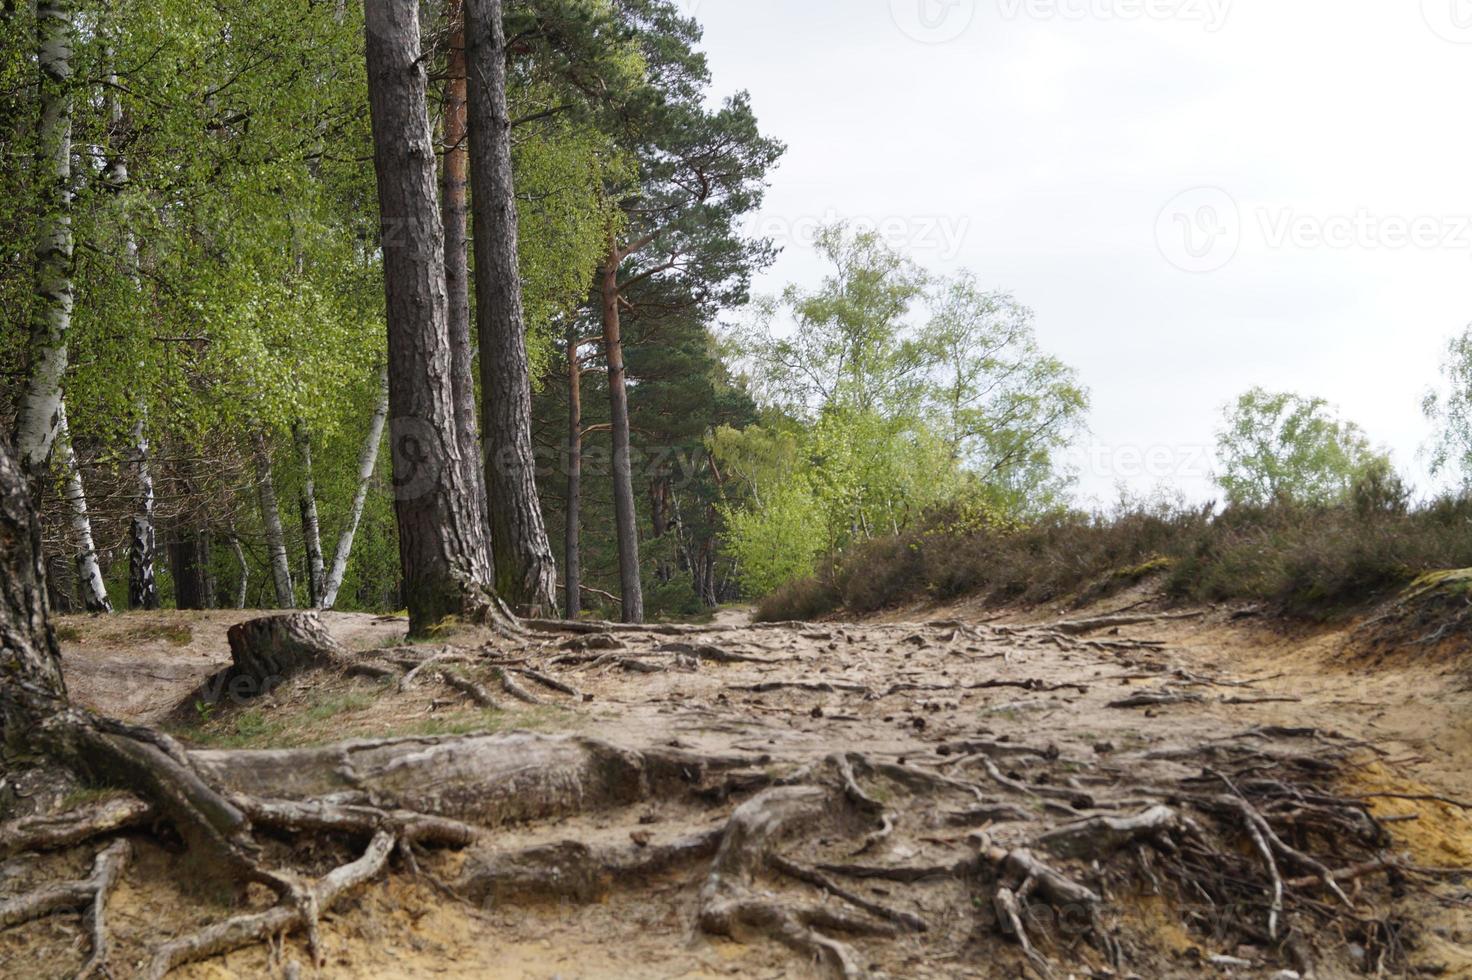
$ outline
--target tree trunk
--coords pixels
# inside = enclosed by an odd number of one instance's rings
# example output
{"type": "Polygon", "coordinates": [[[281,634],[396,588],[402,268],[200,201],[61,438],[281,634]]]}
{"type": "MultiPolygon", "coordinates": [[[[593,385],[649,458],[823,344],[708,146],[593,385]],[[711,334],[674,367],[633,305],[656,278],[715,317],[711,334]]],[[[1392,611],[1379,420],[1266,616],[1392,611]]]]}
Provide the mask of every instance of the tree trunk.
{"type": "Polygon", "coordinates": [[[64,403],[59,413],[59,433],[61,461],[65,482],[64,495],[70,514],[70,522],[76,548],[75,561],[81,600],[85,610],[94,613],[112,613],[112,609],[99,563],[94,540],[83,478],[71,439],[64,403]]]}
{"type": "Polygon", "coordinates": [[[149,449],[142,418],[136,423],[133,435],[133,462],[138,488],[135,513],[131,521],[129,556],[129,604],[131,608],[150,610],[159,608],[160,601],[155,572],[156,534],[154,519],[155,493],[148,459],[149,449]]]}
{"type": "Polygon", "coordinates": [[[37,205],[40,212],[34,250],[35,280],[28,349],[28,377],[17,408],[15,443],[20,465],[38,493],[60,428],[62,412],[62,384],[68,361],[67,341],[74,302],[71,165],[72,125],[71,84],[75,23],[71,0],[40,0],[36,10],[38,54],[40,115],[37,148],[37,205]]]}
{"type": "Polygon", "coordinates": [[[324,563],[316,498],[310,435],[299,422],[294,428],[294,439],[303,474],[300,502],[301,519],[304,541],[309,607],[316,608],[320,606],[324,593],[324,563]]]}
{"type": "MultiPolygon", "coordinates": [[[[456,429],[466,469],[466,479],[474,489],[484,537],[491,532],[478,427],[470,308],[467,187],[469,167],[466,60],[464,16],[461,0],[447,0],[446,16],[450,33],[444,101],[442,191],[448,324],[456,429]]],[[[488,568],[491,560],[489,551],[481,556],[488,568]]]]}
{"type": "Polygon", "coordinates": [[[566,463],[566,491],[564,580],[565,584],[564,612],[567,620],[576,620],[581,612],[581,564],[580,557],[582,444],[581,367],[577,329],[575,325],[569,328],[567,338],[567,363],[569,390],[568,411],[568,449],[566,463]]]}
{"type": "Polygon", "coordinates": [[[376,0],[366,5],[366,48],[387,306],[392,449],[404,595],[413,633],[422,634],[447,617],[487,609],[489,571],[482,560],[484,536],[456,434],[445,284],[443,223],[437,206],[435,149],[426,105],[427,82],[416,1],[376,0]]]}
{"type": "Polygon", "coordinates": [[[170,562],[175,594],[175,607],[180,610],[202,610],[207,608],[207,584],[205,580],[205,564],[208,557],[202,554],[201,537],[197,532],[181,528],[175,530],[170,545],[170,562]]]}
{"type": "Polygon", "coordinates": [[[26,482],[7,449],[0,445],[0,542],[0,620],[0,708],[0,745],[21,749],[27,744],[31,719],[27,702],[64,702],[67,696],[58,647],[49,623],[39,526],[26,490],[26,482]]]}
{"type": "Polygon", "coordinates": [[[601,271],[603,333],[609,381],[612,446],[612,468],[623,621],[629,623],[641,623],[644,618],[638,539],[637,517],[632,478],[628,406],[621,336],[618,278],[619,256],[617,246],[613,245],[601,271]]]}
{"type": "Polygon", "coordinates": [[[63,556],[52,554],[45,557],[45,581],[50,609],[59,614],[70,614],[76,611],[74,597],[64,586],[71,580],[67,563],[63,556]]]}
{"type": "Polygon", "coordinates": [[[485,481],[491,517],[491,541],[497,591],[514,606],[534,614],[556,608],[556,568],[537,493],[531,429],[531,393],[519,263],[518,218],[512,171],[511,130],[506,91],[506,55],[501,0],[465,0],[467,62],[472,68],[468,88],[476,260],[475,269],[486,460],[485,481]]]}
{"type": "Polygon", "coordinates": [[[241,543],[238,537],[232,533],[229,539],[231,550],[236,559],[239,570],[239,577],[235,600],[235,609],[245,609],[248,592],[249,576],[249,566],[241,543]]]}
{"type": "MultiPolygon", "coordinates": [[[[155,492],[149,462],[149,447],[145,429],[146,405],[140,395],[138,406],[138,420],[135,424],[131,442],[132,471],[137,483],[137,497],[130,529],[129,550],[129,606],[135,609],[156,610],[160,603],[155,570],[156,535],[154,522],[155,492]]],[[[109,155],[104,184],[122,203],[122,258],[125,271],[135,294],[142,295],[137,242],[133,234],[124,197],[130,178],[126,157],[120,151],[109,155]]],[[[120,99],[113,87],[107,100],[113,139],[122,140],[125,120],[120,99]]],[[[118,85],[117,75],[109,74],[109,81],[112,86],[118,85]]]]}
{"type": "Polygon", "coordinates": [[[231,665],[205,683],[203,701],[212,702],[227,696],[237,703],[266,694],[294,675],[313,668],[339,666],[346,664],[347,651],[328,631],[316,612],[305,612],[259,618],[231,626],[227,635],[232,661],[231,665]]]}
{"type": "Polygon", "coordinates": [[[258,500],[267,541],[269,562],[272,573],[277,608],[286,609],[295,608],[295,596],[291,573],[290,560],[271,469],[270,450],[264,435],[257,433],[254,437],[258,500]]]}
{"type": "Polygon", "coordinates": [[[378,456],[389,408],[389,395],[387,366],[380,370],[380,395],[366,436],[359,455],[356,492],[349,513],[338,540],[331,569],[325,579],[320,608],[329,609],[334,607],[344,579],[355,536],[360,522],[372,477],[377,465],[378,456]]]}

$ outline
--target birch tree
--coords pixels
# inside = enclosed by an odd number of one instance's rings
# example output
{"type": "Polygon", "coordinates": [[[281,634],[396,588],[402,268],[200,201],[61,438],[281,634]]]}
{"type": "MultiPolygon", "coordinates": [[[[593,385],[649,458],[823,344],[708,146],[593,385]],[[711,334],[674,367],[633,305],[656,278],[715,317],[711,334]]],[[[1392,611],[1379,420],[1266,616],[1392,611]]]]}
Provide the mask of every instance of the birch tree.
{"type": "Polygon", "coordinates": [[[39,121],[36,144],[36,194],[39,213],[34,251],[35,285],[30,325],[28,378],[17,410],[15,443],[22,468],[38,492],[62,424],[62,385],[68,362],[67,342],[74,302],[72,214],[72,57],[77,34],[72,0],[39,0],[36,10],[39,121]]]}

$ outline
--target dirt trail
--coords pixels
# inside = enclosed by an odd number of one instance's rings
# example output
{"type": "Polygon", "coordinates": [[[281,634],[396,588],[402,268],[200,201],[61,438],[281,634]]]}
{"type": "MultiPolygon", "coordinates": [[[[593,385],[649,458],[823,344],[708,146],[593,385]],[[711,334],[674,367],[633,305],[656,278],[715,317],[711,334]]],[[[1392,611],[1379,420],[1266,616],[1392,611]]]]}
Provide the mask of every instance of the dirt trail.
{"type": "MultiPolygon", "coordinates": [[[[746,753],[753,784],[845,754],[883,770],[901,831],[873,851],[890,867],[941,867],[974,855],[977,829],[1004,846],[1023,829],[1002,815],[954,820],[978,785],[1049,824],[1065,823],[1077,799],[1127,779],[1146,785],[1198,777],[1201,746],[1214,744],[1354,757],[1335,791],[1366,798],[1410,862],[1436,868],[1472,868],[1472,813],[1451,803],[1376,797],[1376,792],[1472,801],[1472,693],[1456,668],[1411,660],[1367,666],[1346,657],[1343,630],[1291,635],[1221,612],[1070,634],[1029,628],[1042,614],[980,624],[973,609],[926,613],[929,622],[754,626],[732,611],[707,631],[685,635],[629,633],[539,636],[527,650],[499,652],[576,689],[556,692],[523,673],[517,686],[539,704],[521,702],[482,677],[502,706],[487,713],[430,676],[403,692],[344,677],[298,679],[256,706],[208,713],[177,734],[205,745],[314,744],[348,736],[526,729],[594,735],[634,748],[659,745],[707,755],[746,753]],[[974,787],[931,795],[902,785],[910,771],[935,774],[974,787]]],[[[637,888],[605,883],[580,902],[559,894],[451,902],[429,878],[393,876],[326,918],[327,977],[771,977],[808,975],[812,967],[774,942],[709,937],[697,926],[706,861],[640,877],[637,888]]],[[[223,633],[240,613],[156,614],[63,620],[64,654],[74,696],[104,712],[144,721],[163,720],[202,679],[228,661],[223,633]]],[[[913,889],[881,882],[864,892],[872,902],[899,903],[928,922],[927,933],[851,941],[875,974],[897,977],[1019,977],[1026,961],[1017,945],[1003,941],[964,882],[934,880],[913,889]]],[[[618,811],[585,814],[498,831],[467,853],[426,855],[425,872],[446,883],[536,846],[574,840],[591,848],[650,848],[725,825],[731,809],[655,800],[618,811]]],[[[1472,976],[1472,897],[1455,877],[1432,887],[1354,892],[1364,918],[1415,924],[1406,937],[1410,964],[1449,976],[1472,976]]],[[[1231,975],[1271,977],[1283,967],[1258,947],[1217,948],[1149,893],[1113,895],[1136,956],[1161,977],[1223,972],[1201,960],[1218,954],[1244,959],[1231,975]]],[[[158,877],[134,874],[117,901],[118,947],[140,958],[162,929],[183,930],[214,914],[158,877]]],[[[55,919],[0,933],[0,975],[45,976],[42,965],[76,945],[76,922],[55,919]]],[[[284,955],[254,948],[184,969],[179,975],[209,978],[277,974],[297,946],[291,940],[284,955]]],[[[333,615],[328,625],[353,650],[370,650],[396,642],[404,623],[371,616],[333,615]]],[[[814,841],[802,861],[853,859],[853,842],[829,837],[814,841]]],[[[1355,945],[1347,958],[1325,948],[1318,976],[1352,975],[1355,945]]],[[[484,654],[500,641],[464,634],[444,640],[484,654]]],[[[144,867],[171,868],[178,859],[145,847],[144,867]]],[[[822,893],[789,881],[775,892],[785,900],[822,893]]]]}

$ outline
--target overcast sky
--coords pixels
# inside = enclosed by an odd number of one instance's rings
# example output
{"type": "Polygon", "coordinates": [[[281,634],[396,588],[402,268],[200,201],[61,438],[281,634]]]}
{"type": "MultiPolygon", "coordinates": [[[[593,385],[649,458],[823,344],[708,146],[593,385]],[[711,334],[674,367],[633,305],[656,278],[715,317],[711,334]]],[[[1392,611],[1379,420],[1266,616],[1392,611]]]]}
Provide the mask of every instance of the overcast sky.
{"type": "Polygon", "coordinates": [[[749,89],[763,128],[790,145],[769,191],[760,226],[780,237],[786,252],[757,288],[774,293],[787,281],[815,283],[823,271],[808,245],[814,222],[841,217],[883,224],[895,241],[937,273],[966,267],[1036,310],[1041,343],[1077,368],[1092,391],[1091,436],[1072,460],[1082,467],[1081,495],[1109,501],[1120,481],[1143,493],[1164,482],[1199,500],[1212,496],[1210,450],[1221,407],[1253,384],[1323,396],[1360,424],[1421,484],[1420,449],[1430,434],[1418,405],[1437,375],[1441,348],[1472,314],[1472,0],[681,0],[702,22],[718,89],[749,89]]]}

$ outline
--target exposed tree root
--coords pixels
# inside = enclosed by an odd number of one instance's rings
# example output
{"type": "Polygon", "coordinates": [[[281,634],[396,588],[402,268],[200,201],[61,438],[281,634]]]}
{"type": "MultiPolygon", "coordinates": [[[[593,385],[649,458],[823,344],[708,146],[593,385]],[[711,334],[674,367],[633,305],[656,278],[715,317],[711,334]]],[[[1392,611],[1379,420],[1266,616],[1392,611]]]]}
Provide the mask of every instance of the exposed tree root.
{"type": "Polygon", "coordinates": [[[87,961],[76,975],[79,979],[107,973],[109,946],[106,924],[106,902],[131,857],[131,847],[126,840],[115,840],[97,854],[89,877],[81,880],[54,884],[0,903],[0,928],[7,928],[61,911],[80,908],[86,910],[85,920],[91,943],[91,952],[87,961]]]}
{"type": "Polygon", "coordinates": [[[531,705],[539,705],[543,703],[542,699],[525,688],[516,678],[511,668],[493,667],[492,672],[505,692],[518,700],[531,705]]]}
{"type": "Polygon", "coordinates": [[[63,813],[23,818],[0,825],[0,859],[27,851],[59,849],[74,846],[95,838],[145,824],[152,815],[152,807],[133,796],[115,796],[63,813]]]}
{"type": "Polygon", "coordinates": [[[850,915],[818,906],[788,904],[758,893],[755,876],[768,865],[770,851],[783,841],[827,817],[836,799],[845,796],[820,786],[798,785],[770,788],[737,808],[730,819],[723,840],[700,894],[698,919],[703,931],[742,940],[748,934],[765,934],[846,979],[866,974],[854,949],[821,933],[821,929],[873,936],[893,935],[895,927],[882,921],[850,915]]]}
{"type": "MultiPolygon", "coordinates": [[[[361,857],[334,870],[308,887],[309,902],[277,905],[263,912],[239,916],[211,926],[193,935],[167,943],[157,951],[142,975],[147,980],[160,980],[178,966],[261,942],[298,928],[315,931],[317,914],[328,909],[349,891],[366,883],[383,870],[395,845],[395,837],[387,830],[375,834],[361,857]]],[[[320,951],[314,949],[317,965],[321,964],[320,951]]]]}
{"type": "MultiPolygon", "coordinates": [[[[798,746],[785,755],[712,755],[668,747],[632,749],[585,737],[511,734],[366,740],[291,750],[188,752],[166,737],[78,714],[64,744],[152,803],[119,796],[66,815],[19,820],[0,829],[4,853],[64,847],[156,821],[228,858],[221,875],[272,887],[278,901],[159,947],[144,976],[159,977],[181,964],[298,932],[321,963],[317,920],[340,897],[383,872],[395,851],[412,870],[431,847],[471,848],[443,890],[463,902],[499,908],[526,901],[599,902],[618,889],[675,878],[669,893],[694,894],[700,930],[743,940],[772,939],[838,977],[861,977],[887,939],[899,946],[955,937],[957,908],[966,909],[964,932],[1006,937],[998,973],[1031,969],[1043,975],[1157,975],[1160,961],[1144,951],[1119,898],[1143,892],[1163,899],[1202,945],[1199,969],[1228,964],[1245,943],[1307,975],[1318,955],[1302,937],[1344,928],[1376,964],[1400,965],[1399,925],[1374,919],[1367,898],[1414,880],[1365,802],[1335,795],[1354,743],[1310,729],[1262,728],[1197,744],[1119,752],[1021,732],[1019,742],[974,727],[937,729],[867,755],[839,753],[814,762],[815,731],[796,697],[764,699],[762,723],[743,729],[706,703],[680,708],[667,739],[685,731],[741,733],[739,744],[798,746]],[[361,855],[314,882],[260,863],[280,842],[317,840],[361,855]],[[585,838],[560,828],[511,848],[497,842],[496,828],[584,815],[585,838]],[[724,821],[708,829],[656,832],[670,814],[649,809],[650,802],[724,821]],[[765,715],[795,713],[803,737],[787,741],[765,715]]],[[[629,628],[547,623],[532,628],[554,639],[483,650],[407,648],[359,657],[402,690],[439,681],[487,708],[499,699],[471,676],[531,705],[584,697],[578,687],[549,672],[549,662],[647,672],[792,662],[794,645],[727,638],[719,628],[629,628]]],[[[1067,629],[932,626],[865,628],[912,658],[896,676],[845,670],[841,679],[779,671],[710,669],[741,683],[705,681],[706,689],[760,693],[786,690],[872,699],[909,691],[1090,690],[1084,683],[986,677],[984,665],[948,655],[1014,647],[1025,657],[1054,644],[1074,658],[1096,644],[1067,629]],[[920,672],[926,649],[942,674],[934,684],[920,672]]],[[[107,883],[65,882],[53,897],[11,899],[0,907],[0,926],[62,908],[89,908],[96,972],[106,969],[105,899],[122,863],[107,883]]],[[[1177,673],[1143,655],[1127,662],[1132,673],[1199,688],[1241,686],[1177,673]]],[[[1171,687],[1153,690],[1131,708],[1204,699],[1171,687]]],[[[813,642],[852,643],[857,630],[803,626],[813,642]]],[[[344,666],[331,651],[300,668],[344,666]]]]}

